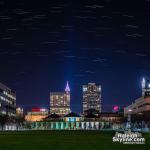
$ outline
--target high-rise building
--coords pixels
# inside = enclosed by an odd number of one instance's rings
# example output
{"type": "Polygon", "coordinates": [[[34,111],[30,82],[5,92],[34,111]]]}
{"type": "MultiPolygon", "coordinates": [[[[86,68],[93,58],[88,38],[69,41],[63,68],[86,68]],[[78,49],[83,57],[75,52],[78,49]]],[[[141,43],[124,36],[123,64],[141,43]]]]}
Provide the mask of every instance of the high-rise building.
{"type": "Polygon", "coordinates": [[[53,114],[57,114],[62,116],[70,113],[71,112],[70,107],[70,90],[68,82],[67,81],[66,89],[65,87],[65,92],[51,92],[50,95],[50,113],[53,114]]]}
{"type": "Polygon", "coordinates": [[[100,85],[96,85],[96,83],[88,83],[87,85],[83,85],[83,111],[84,115],[88,110],[94,110],[98,112],[101,112],[101,87],[100,85]]]}
{"type": "Polygon", "coordinates": [[[16,92],[12,91],[11,89],[4,85],[5,84],[0,83],[0,114],[4,114],[10,116],[15,116],[16,114],[16,92]]]}

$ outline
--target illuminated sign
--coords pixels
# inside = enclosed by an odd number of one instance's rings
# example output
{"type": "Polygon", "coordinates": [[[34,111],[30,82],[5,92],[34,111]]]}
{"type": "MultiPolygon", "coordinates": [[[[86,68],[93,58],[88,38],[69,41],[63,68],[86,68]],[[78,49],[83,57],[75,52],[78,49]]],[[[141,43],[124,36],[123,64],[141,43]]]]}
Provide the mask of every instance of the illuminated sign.
{"type": "Polygon", "coordinates": [[[47,110],[48,109],[42,108],[32,108],[32,112],[46,112],[47,110]]]}
{"type": "Polygon", "coordinates": [[[116,112],[120,111],[119,110],[119,105],[118,107],[117,105],[113,107],[113,111],[116,112]]]}

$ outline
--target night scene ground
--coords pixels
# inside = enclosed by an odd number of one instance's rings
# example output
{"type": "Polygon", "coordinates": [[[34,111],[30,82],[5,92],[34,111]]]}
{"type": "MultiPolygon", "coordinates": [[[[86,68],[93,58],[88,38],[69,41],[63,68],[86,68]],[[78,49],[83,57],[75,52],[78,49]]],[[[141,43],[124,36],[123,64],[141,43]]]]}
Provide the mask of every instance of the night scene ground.
{"type": "Polygon", "coordinates": [[[149,150],[150,142],[150,134],[145,134],[144,136],[146,139],[146,145],[126,145],[115,143],[112,142],[112,138],[115,133],[114,132],[110,132],[90,131],[28,131],[24,132],[16,132],[0,133],[0,149],[3,150],[14,150],[24,150],[28,149],[33,150],[48,150],[46,149],[56,150],[60,149],[61,150],[78,150],[76,149],[85,150],[114,150],[118,149],[127,150],[139,150],[143,149],[145,150],[149,150]]]}

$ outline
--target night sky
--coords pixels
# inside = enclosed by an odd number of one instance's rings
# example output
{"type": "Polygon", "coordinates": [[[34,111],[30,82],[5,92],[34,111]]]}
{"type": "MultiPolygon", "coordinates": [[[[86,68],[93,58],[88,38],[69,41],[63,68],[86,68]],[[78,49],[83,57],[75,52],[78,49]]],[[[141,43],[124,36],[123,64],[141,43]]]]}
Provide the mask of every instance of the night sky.
{"type": "Polygon", "coordinates": [[[17,102],[18,106],[22,106],[26,109],[36,106],[49,108],[49,93],[56,91],[64,91],[65,85],[67,80],[69,81],[71,90],[71,107],[74,112],[82,112],[82,85],[92,81],[102,85],[102,99],[103,111],[111,111],[113,105],[126,106],[132,102],[141,95],[141,90],[140,83],[143,76],[147,77],[150,76],[150,0],[82,0],[78,1],[64,0],[43,0],[38,2],[37,0],[0,0],[0,82],[8,86],[17,92],[17,102]]]}

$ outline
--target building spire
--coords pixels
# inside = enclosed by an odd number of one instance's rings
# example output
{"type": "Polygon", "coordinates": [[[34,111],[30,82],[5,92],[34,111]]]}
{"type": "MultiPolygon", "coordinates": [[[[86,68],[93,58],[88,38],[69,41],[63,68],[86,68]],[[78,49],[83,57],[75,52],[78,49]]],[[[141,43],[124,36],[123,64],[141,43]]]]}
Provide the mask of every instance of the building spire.
{"type": "Polygon", "coordinates": [[[145,95],[146,81],[144,77],[142,80],[141,87],[142,85],[142,96],[146,96],[145,95]]]}
{"type": "Polygon", "coordinates": [[[68,81],[67,82],[65,90],[66,92],[70,92],[70,89],[68,81]]]}

